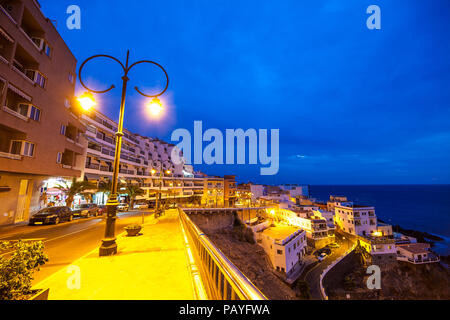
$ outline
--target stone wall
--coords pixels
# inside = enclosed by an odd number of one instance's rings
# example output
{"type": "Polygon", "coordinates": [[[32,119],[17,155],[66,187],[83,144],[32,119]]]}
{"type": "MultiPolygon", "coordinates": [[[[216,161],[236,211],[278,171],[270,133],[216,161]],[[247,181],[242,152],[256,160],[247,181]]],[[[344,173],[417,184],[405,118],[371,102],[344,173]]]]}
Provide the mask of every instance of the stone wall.
{"type": "Polygon", "coordinates": [[[224,229],[232,228],[234,224],[235,218],[234,213],[230,212],[222,212],[218,212],[208,213],[195,213],[189,214],[189,218],[204,232],[215,232],[219,230],[224,229]]]}

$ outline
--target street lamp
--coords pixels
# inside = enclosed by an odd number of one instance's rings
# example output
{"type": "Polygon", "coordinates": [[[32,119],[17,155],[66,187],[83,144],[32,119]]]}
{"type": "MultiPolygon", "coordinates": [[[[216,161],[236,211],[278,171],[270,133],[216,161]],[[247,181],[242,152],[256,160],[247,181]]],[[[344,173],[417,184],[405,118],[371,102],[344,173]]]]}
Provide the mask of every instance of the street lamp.
{"type": "Polygon", "coordinates": [[[144,97],[153,98],[149,106],[149,110],[160,110],[157,112],[152,112],[152,114],[159,114],[163,108],[158,98],[167,90],[169,82],[169,78],[165,69],[159,64],[155,62],[147,60],[139,61],[129,65],[129,51],[128,49],[125,66],[120,60],[109,55],[95,55],[85,60],[81,65],[79,69],[79,79],[82,86],[88,91],[77,99],[84,110],[89,110],[96,104],[91,93],[105,93],[116,87],[112,84],[107,90],[94,90],[87,87],[82,80],[82,71],[87,62],[96,58],[106,58],[111,59],[119,63],[123,70],[122,83],[122,87],[119,122],[116,134],[116,140],[114,166],[112,183],[110,196],[106,204],[107,208],[107,214],[105,231],[105,235],[99,250],[99,255],[102,256],[112,255],[117,253],[117,247],[115,235],[115,226],[117,207],[119,205],[117,191],[118,178],[120,159],[123,131],[123,125],[125,102],[129,71],[135,66],[143,63],[147,63],[155,65],[161,69],[164,73],[166,78],[166,86],[160,93],[153,95],[147,95],[140,91],[138,87],[135,87],[135,90],[144,97]]]}

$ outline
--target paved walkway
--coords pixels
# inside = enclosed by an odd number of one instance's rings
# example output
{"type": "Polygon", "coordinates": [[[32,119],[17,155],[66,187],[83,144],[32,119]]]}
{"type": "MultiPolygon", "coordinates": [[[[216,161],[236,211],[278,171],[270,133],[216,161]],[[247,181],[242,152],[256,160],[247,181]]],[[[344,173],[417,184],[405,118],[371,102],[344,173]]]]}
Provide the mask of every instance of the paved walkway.
{"type": "Polygon", "coordinates": [[[115,256],[105,257],[99,257],[97,249],[39,283],[34,288],[50,288],[49,295],[49,300],[97,300],[108,299],[122,300],[126,299],[141,300],[194,300],[194,294],[191,277],[188,266],[184,242],[177,210],[170,210],[163,216],[157,219],[149,218],[142,231],[142,235],[135,237],[127,237],[125,233],[117,236],[118,252],[115,256]],[[80,287],[77,288],[76,270],[79,270],[80,287]]]}

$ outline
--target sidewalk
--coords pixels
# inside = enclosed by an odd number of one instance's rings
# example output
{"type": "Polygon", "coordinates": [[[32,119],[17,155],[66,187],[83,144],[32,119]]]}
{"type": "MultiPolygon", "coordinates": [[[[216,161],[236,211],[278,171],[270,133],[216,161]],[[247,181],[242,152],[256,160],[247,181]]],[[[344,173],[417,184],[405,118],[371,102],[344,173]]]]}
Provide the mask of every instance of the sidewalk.
{"type": "Polygon", "coordinates": [[[123,300],[127,299],[140,300],[190,300],[194,299],[191,276],[189,272],[184,243],[177,210],[168,210],[165,215],[157,219],[149,218],[142,231],[143,235],[135,237],[127,237],[125,232],[117,237],[118,252],[115,256],[105,257],[98,257],[98,249],[73,262],[72,266],[80,267],[80,289],[70,288],[70,284],[74,284],[74,268],[70,266],[66,267],[34,286],[40,289],[50,288],[49,295],[49,300],[123,300]]]}
{"type": "Polygon", "coordinates": [[[289,284],[293,284],[303,273],[303,272],[306,268],[308,266],[316,262],[317,262],[317,258],[316,258],[312,255],[307,255],[302,258],[302,264],[290,275],[286,278],[286,282],[289,284]]]}

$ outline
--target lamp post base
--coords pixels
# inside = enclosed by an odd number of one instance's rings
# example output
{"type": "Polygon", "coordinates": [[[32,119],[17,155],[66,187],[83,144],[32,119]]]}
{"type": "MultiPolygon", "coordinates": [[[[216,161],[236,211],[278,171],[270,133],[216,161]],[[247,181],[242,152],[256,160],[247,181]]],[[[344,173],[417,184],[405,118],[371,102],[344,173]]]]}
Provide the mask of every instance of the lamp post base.
{"type": "Polygon", "coordinates": [[[118,200],[117,194],[111,194],[106,204],[107,212],[105,234],[104,238],[102,239],[102,243],[99,249],[99,256],[108,256],[113,255],[117,253],[117,247],[115,233],[115,226],[117,207],[119,203],[118,200]]]}
{"type": "Polygon", "coordinates": [[[102,240],[102,244],[99,249],[99,256],[106,256],[115,255],[117,252],[117,245],[115,241],[117,239],[115,238],[111,239],[104,239],[102,240]]]}

